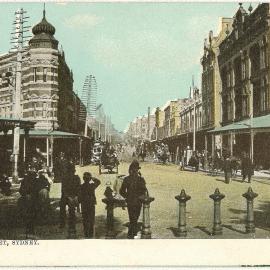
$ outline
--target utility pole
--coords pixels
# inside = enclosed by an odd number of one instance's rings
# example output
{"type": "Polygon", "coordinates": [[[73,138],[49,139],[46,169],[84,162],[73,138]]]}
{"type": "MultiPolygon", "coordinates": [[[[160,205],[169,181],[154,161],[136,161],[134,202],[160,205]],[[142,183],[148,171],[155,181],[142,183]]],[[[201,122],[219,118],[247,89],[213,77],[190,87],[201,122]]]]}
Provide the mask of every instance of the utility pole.
{"type": "Polygon", "coordinates": [[[150,107],[148,107],[148,118],[147,133],[147,137],[149,141],[150,139],[150,107]]]}
{"type": "MultiPolygon", "coordinates": [[[[15,86],[15,90],[13,98],[13,116],[16,120],[21,118],[21,97],[22,75],[22,55],[24,47],[25,39],[29,37],[24,35],[29,31],[30,26],[23,26],[27,22],[26,19],[30,18],[25,15],[26,11],[21,8],[15,12],[15,21],[12,23],[15,27],[14,32],[12,32],[13,37],[11,43],[15,45],[13,47],[11,50],[17,52],[16,61],[16,67],[15,86]]],[[[14,132],[13,155],[13,178],[15,182],[17,181],[19,176],[18,173],[19,151],[20,149],[20,124],[16,124],[14,128],[14,132]]]]}
{"type": "Polygon", "coordinates": [[[194,74],[192,77],[192,82],[193,98],[193,112],[194,110],[193,115],[194,115],[193,122],[193,151],[196,151],[196,92],[194,84],[194,74]]]}

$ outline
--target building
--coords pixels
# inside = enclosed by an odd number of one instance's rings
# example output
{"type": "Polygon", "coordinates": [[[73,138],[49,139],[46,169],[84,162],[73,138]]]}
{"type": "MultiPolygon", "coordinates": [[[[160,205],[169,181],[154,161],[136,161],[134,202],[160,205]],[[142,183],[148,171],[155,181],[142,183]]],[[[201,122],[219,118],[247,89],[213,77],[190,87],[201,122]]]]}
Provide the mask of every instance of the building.
{"type": "Polygon", "coordinates": [[[152,134],[151,139],[155,141],[158,141],[163,139],[165,135],[164,128],[165,114],[164,110],[159,107],[157,107],[155,111],[155,128],[153,130],[152,134]]]}
{"type": "Polygon", "coordinates": [[[221,119],[221,100],[220,95],[221,85],[221,81],[219,69],[218,60],[219,51],[218,47],[222,41],[226,38],[227,34],[231,31],[232,27],[232,18],[221,18],[218,35],[214,37],[212,31],[209,32],[209,39],[205,39],[204,46],[204,51],[202,59],[201,57],[202,73],[202,77],[201,79],[202,83],[201,87],[202,101],[202,128],[205,132],[205,148],[208,152],[213,154],[213,151],[217,148],[221,149],[221,142],[219,134],[214,137],[214,134],[209,134],[208,131],[220,127],[221,119]]]}
{"type": "Polygon", "coordinates": [[[19,78],[16,75],[16,69],[18,52],[14,52],[3,54],[0,58],[0,117],[6,117],[11,118],[18,117],[21,119],[35,122],[34,130],[30,130],[29,134],[31,141],[32,152],[37,148],[46,154],[47,160],[47,164],[51,164],[48,159],[53,159],[52,149],[59,151],[67,151],[62,139],[69,139],[71,144],[76,145],[75,151],[70,151],[72,155],[82,149],[81,141],[85,119],[85,107],[73,90],[73,75],[72,71],[68,66],[65,60],[65,54],[62,48],[58,49],[58,41],[54,38],[55,28],[46,19],[45,9],[42,20],[32,28],[33,35],[27,47],[22,52],[20,79],[21,85],[19,110],[14,108],[16,104],[15,97],[16,80],[19,78]],[[48,156],[50,151],[51,157],[48,156]],[[54,143],[51,141],[55,139],[54,143]]]}
{"type": "Polygon", "coordinates": [[[125,133],[127,138],[128,136],[129,140],[129,141],[133,141],[133,143],[140,141],[150,141],[153,134],[153,130],[155,129],[155,115],[150,113],[150,107],[148,110],[148,115],[139,116],[135,118],[132,122],[130,122],[128,127],[125,133]]]}
{"type": "Polygon", "coordinates": [[[258,5],[254,11],[250,5],[247,13],[241,4],[233,19],[232,29],[225,39],[220,43],[219,48],[220,52],[218,59],[222,85],[221,86],[221,123],[222,127],[216,129],[214,133],[222,135],[223,148],[231,154],[238,154],[243,151],[248,152],[257,165],[269,168],[270,140],[269,126],[270,120],[270,93],[269,82],[270,78],[269,61],[269,41],[270,37],[269,18],[270,12],[269,7],[269,3],[263,3],[258,5]]]}
{"type": "Polygon", "coordinates": [[[204,150],[204,133],[202,129],[202,97],[199,93],[197,88],[194,88],[196,94],[191,96],[188,100],[187,98],[182,110],[180,112],[180,121],[181,125],[180,130],[181,152],[188,147],[188,146],[194,150],[200,151],[204,150]],[[194,116],[195,113],[195,118],[194,116]],[[195,134],[195,139],[194,137],[195,134]]]}

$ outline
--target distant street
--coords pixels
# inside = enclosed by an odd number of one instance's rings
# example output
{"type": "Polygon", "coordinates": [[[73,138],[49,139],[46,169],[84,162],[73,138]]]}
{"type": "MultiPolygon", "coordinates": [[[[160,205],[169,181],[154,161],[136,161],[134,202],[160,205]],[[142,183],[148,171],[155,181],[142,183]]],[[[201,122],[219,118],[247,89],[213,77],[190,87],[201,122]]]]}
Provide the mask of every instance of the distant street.
{"type": "MultiPolygon", "coordinates": [[[[246,202],[242,195],[251,186],[254,192],[260,194],[255,200],[255,214],[256,238],[264,238],[269,237],[270,215],[270,192],[269,194],[270,183],[270,179],[254,179],[251,184],[240,182],[240,177],[229,184],[224,184],[222,176],[209,176],[203,172],[196,173],[187,171],[179,171],[177,166],[173,165],[165,165],[149,163],[141,163],[141,171],[146,181],[150,195],[156,199],[151,204],[151,220],[152,238],[175,238],[174,233],[178,223],[178,203],[174,197],[179,194],[183,187],[187,194],[191,196],[191,200],[187,202],[187,226],[189,238],[209,238],[212,229],[213,215],[213,201],[208,197],[218,188],[226,197],[222,200],[221,207],[221,217],[223,225],[223,234],[220,238],[249,238],[254,236],[245,234],[245,226],[244,222],[245,218],[246,202]]],[[[0,237],[3,239],[25,239],[24,229],[20,220],[16,218],[16,228],[9,225],[19,213],[18,208],[16,211],[16,199],[20,196],[16,193],[14,197],[8,199],[0,198],[1,208],[1,224],[0,237]]],[[[104,196],[106,184],[113,184],[116,174],[106,174],[98,175],[98,166],[87,166],[83,167],[77,167],[77,172],[81,177],[84,171],[90,171],[101,180],[102,184],[96,191],[97,198],[96,217],[96,238],[105,238],[106,234],[106,213],[105,206],[101,201],[104,196]]],[[[47,222],[40,222],[36,229],[36,237],[39,239],[65,239],[67,236],[67,228],[63,229],[59,229],[58,219],[59,209],[55,207],[47,222]]],[[[115,221],[115,228],[116,238],[122,239],[126,238],[128,218],[127,211],[117,207],[114,211],[115,221]]],[[[51,192],[51,196],[55,201],[55,206],[60,195],[60,184],[54,183],[51,192]]],[[[83,238],[83,232],[81,214],[77,213],[77,238],[83,238]]],[[[119,169],[119,174],[127,174],[128,167],[129,163],[121,163],[119,169]]]]}

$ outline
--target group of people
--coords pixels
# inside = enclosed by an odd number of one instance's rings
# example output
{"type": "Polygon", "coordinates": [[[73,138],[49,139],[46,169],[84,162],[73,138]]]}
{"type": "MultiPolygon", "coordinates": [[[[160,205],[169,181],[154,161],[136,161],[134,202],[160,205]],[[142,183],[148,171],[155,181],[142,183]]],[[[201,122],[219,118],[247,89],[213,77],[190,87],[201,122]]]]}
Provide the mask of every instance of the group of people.
{"type": "MultiPolygon", "coordinates": [[[[254,167],[252,161],[247,153],[243,152],[241,160],[241,166],[242,182],[243,182],[247,179],[249,184],[251,182],[251,178],[254,173],[254,167]]],[[[225,183],[229,184],[232,177],[233,171],[234,169],[235,171],[235,164],[236,160],[228,154],[225,154],[224,157],[223,167],[225,178],[225,183]]]]}
{"type": "Polygon", "coordinates": [[[56,164],[56,169],[57,173],[56,176],[61,184],[60,214],[60,228],[63,229],[66,224],[66,209],[67,205],[69,214],[68,219],[68,237],[73,238],[76,234],[76,210],[81,204],[82,218],[83,218],[84,234],[86,238],[92,238],[94,234],[95,206],[96,203],[95,190],[101,183],[97,178],[92,177],[91,172],[85,172],[83,175],[83,179],[84,183],[82,184],[79,176],[75,174],[75,165],[71,162],[65,158],[64,152],[61,152],[58,160],[56,164]]]}
{"type": "MultiPolygon", "coordinates": [[[[84,183],[80,185],[80,179],[78,175],[75,175],[75,167],[66,160],[62,154],[60,161],[62,168],[59,173],[59,175],[62,185],[60,205],[60,228],[64,228],[66,219],[66,206],[68,206],[69,218],[68,234],[72,239],[76,233],[76,217],[75,212],[80,203],[81,205],[82,216],[83,220],[84,234],[86,238],[92,238],[94,235],[95,211],[96,200],[95,189],[102,183],[98,179],[92,176],[90,172],[85,172],[83,175],[83,179],[84,183]]],[[[140,215],[142,204],[140,200],[140,196],[144,195],[146,191],[146,185],[144,179],[139,172],[140,168],[138,160],[133,160],[129,167],[129,175],[124,179],[119,192],[122,197],[126,199],[128,212],[130,223],[129,222],[128,238],[133,239],[136,235],[138,231],[138,219],[140,215]]]]}
{"type": "Polygon", "coordinates": [[[50,187],[52,182],[50,177],[50,173],[46,167],[44,163],[43,163],[34,156],[29,164],[22,181],[20,187],[19,192],[21,196],[18,202],[19,206],[22,210],[22,212],[26,228],[26,235],[30,235],[34,234],[34,229],[36,221],[40,219],[47,218],[49,210],[49,195],[50,187]]]}

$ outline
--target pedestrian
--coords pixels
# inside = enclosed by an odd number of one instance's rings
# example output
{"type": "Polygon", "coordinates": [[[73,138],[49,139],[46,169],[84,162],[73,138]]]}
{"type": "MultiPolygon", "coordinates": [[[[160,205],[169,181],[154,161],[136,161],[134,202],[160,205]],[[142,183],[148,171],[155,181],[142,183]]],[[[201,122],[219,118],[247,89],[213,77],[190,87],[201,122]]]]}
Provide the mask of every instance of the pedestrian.
{"type": "Polygon", "coordinates": [[[3,173],[0,179],[0,185],[1,193],[5,195],[6,196],[10,196],[11,194],[11,182],[10,182],[8,177],[7,174],[3,173]]]}
{"type": "Polygon", "coordinates": [[[66,213],[66,205],[68,204],[67,197],[67,192],[69,189],[70,182],[70,178],[74,177],[75,168],[74,164],[71,164],[66,158],[64,153],[60,151],[60,155],[56,162],[54,169],[54,173],[56,181],[61,183],[61,189],[60,210],[60,228],[64,228],[65,227],[66,213]]]}
{"type": "Polygon", "coordinates": [[[251,183],[251,177],[254,173],[253,169],[253,165],[252,162],[247,153],[243,153],[243,156],[241,164],[242,168],[242,182],[244,182],[247,176],[248,179],[248,182],[251,183]]]}
{"type": "Polygon", "coordinates": [[[85,238],[93,238],[94,234],[95,214],[95,208],[96,202],[97,204],[95,193],[95,189],[102,183],[96,178],[92,177],[91,173],[87,172],[85,172],[83,176],[84,183],[80,186],[79,195],[79,201],[81,204],[81,206],[83,221],[84,232],[85,238]]]}
{"type": "Polygon", "coordinates": [[[37,173],[33,167],[32,168],[30,167],[27,173],[23,179],[20,186],[19,192],[21,196],[21,197],[18,201],[18,206],[22,206],[22,212],[24,223],[26,227],[26,237],[27,239],[29,235],[34,235],[34,228],[36,217],[36,201],[37,197],[35,193],[35,182],[37,175],[37,173]]]}
{"type": "Polygon", "coordinates": [[[129,220],[128,239],[133,239],[137,235],[138,219],[140,215],[142,204],[139,198],[140,196],[144,195],[147,190],[146,188],[146,184],[144,179],[139,172],[140,168],[138,160],[133,160],[129,167],[129,176],[125,177],[122,185],[120,189],[120,195],[126,199],[127,205],[128,210],[129,220]]]}
{"type": "Polygon", "coordinates": [[[53,170],[54,174],[55,182],[58,182],[63,183],[67,177],[68,172],[71,165],[71,164],[66,157],[65,153],[64,152],[60,152],[59,156],[56,160],[53,170]]]}
{"type": "Polygon", "coordinates": [[[229,155],[225,155],[224,157],[224,161],[223,168],[224,166],[223,170],[224,168],[225,182],[227,184],[229,184],[232,176],[232,171],[231,160],[229,155]]]}
{"type": "Polygon", "coordinates": [[[68,219],[68,238],[74,238],[76,235],[76,216],[75,211],[77,207],[78,209],[79,203],[78,198],[80,187],[80,178],[79,176],[75,174],[75,167],[71,166],[70,171],[68,177],[65,181],[64,183],[65,183],[61,200],[63,204],[62,207],[63,210],[61,218],[62,218],[60,223],[61,227],[64,227],[65,223],[66,213],[66,205],[68,206],[68,210],[69,214],[68,219]]]}
{"type": "Polygon", "coordinates": [[[35,196],[37,196],[36,200],[37,202],[36,206],[38,210],[39,217],[43,220],[44,217],[45,219],[48,217],[49,209],[49,198],[50,186],[51,186],[48,180],[45,175],[45,171],[41,170],[38,172],[38,176],[35,180],[35,196]]]}

